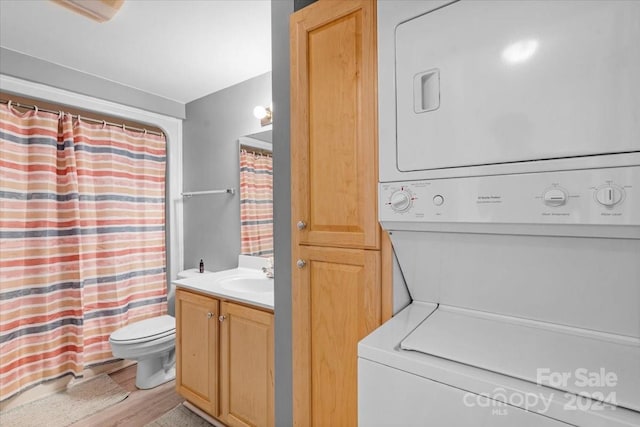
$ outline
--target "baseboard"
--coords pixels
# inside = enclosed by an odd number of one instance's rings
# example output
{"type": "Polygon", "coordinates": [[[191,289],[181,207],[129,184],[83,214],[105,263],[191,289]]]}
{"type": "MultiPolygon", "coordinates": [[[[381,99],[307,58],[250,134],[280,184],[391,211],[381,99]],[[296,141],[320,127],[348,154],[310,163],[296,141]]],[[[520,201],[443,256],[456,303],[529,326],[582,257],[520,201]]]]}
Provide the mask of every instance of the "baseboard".
{"type": "Polygon", "coordinates": [[[206,413],[187,401],[186,401],[182,403],[184,407],[185,407],[196,414],[210,423],[217,427],[227,427],[219,421],[207,414],[206,413]]]}

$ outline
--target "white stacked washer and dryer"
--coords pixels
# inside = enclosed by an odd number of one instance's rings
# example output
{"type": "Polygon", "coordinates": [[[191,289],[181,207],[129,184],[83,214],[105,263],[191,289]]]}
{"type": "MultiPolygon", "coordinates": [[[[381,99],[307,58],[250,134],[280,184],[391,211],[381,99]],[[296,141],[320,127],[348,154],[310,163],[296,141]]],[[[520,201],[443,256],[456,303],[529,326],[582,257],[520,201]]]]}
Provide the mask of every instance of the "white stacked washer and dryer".
{"type": "Polygon", "coordinates": [[[379,219],[392,241],[395,254],[394,289],[394,317],[359,343],[359,423],[363,426],[640,426],[640,1],[467,1],[378,1],[379,83],[379,219]]]}

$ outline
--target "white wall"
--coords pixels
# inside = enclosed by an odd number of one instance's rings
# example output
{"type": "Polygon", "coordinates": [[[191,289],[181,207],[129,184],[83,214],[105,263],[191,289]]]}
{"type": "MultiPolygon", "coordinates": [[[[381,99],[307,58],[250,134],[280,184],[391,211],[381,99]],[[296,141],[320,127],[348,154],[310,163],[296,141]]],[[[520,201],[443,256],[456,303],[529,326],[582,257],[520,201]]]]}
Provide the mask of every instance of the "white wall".
{"type": "Polygon", "coordinates": [[[7,49],[0,47],[0,74],[6,75],[71,91],[76,93],[107,100],[120,104],[140,108],[160,114],[180,118],[185,118],[185,105],[181,103],[92,75],[7,49]]]}

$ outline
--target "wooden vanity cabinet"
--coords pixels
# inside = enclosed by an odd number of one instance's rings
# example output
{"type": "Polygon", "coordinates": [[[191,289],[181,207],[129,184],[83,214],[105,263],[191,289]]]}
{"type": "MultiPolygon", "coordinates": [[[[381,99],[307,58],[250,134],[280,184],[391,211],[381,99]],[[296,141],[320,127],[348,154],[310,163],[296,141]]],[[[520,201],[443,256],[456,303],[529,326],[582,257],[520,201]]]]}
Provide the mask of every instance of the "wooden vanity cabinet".
{"type": "Polygon", "coordinates": [[[220,301],[217,299],[182,290],[176,289],[176,386],[177,392],[198,407],[213,416],[219,416],[218,395],[218,359],[219,325],[218,318],[220,301]]]}
{"type": "Polygon", "coordinates": [[[221,308],[222,313],[220,354],[221,418],[227,425],[235,427],[262,426],[272,427],[274,423],[274,317],[271,313],[228,302],[223,302],[221,308]]]}
{"type": "Polygon", "coordinates": [[[256,426],[272,427],[274,423],[274,342],[273,313],[182,289],[176,289],[176,390],[187,400],[227,425],[243,427],[256,426]]]}

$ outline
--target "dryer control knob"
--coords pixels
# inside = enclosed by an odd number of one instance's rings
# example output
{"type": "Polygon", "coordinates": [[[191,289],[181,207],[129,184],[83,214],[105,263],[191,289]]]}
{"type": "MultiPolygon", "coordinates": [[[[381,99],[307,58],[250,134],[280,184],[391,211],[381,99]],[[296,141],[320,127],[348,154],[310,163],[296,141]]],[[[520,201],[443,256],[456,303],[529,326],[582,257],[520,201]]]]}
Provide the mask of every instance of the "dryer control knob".
{"type": "Polygon", "coordinates": [[[611,208],[623,201],[624,195],[624,190],[616,185],[611,184],[607,184],[597,188],[595,194],[595,198],[598,203],[608,208],[611,208]]]}
{"type": "Polygon", "coordinates": [[[389,203],[393,211],[398,212],[406,212],[411,208],[412,204],[412,195],[405,190],[398,190],[392,194],[390,198],[389,203]]]}
{"type": "Polygon", "coordinates": [[[543,201],[547,206],[556,207],[566,205],[568,197],[566,190],[556,187],[546,190],[543,195],[543,201]]]}

